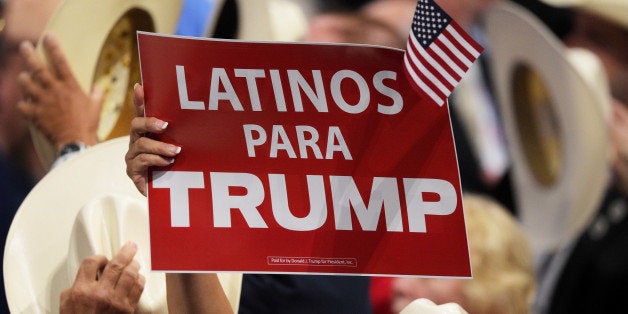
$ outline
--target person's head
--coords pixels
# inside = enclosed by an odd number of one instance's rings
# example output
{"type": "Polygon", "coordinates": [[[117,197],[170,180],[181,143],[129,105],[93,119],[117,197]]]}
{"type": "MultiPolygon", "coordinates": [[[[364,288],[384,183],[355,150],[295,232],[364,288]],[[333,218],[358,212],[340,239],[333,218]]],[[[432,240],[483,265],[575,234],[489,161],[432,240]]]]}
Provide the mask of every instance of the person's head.
{"type": "Polygon", "coordinates": [[[525,235],[512,216],[501,205],[490,199],[479,195],[465,194],[463,200],[473,277],[469,280],[458,279],[416,278],[407,277],[397,278],[393,281],[392,311],[397,312],[411,301],[418,298],[427,298],[438,304],[453,302],[459,304],[470,313],[529,313],[535,288],[532,257],[525,235]]]}
{"type": "MultiPolygon", "coordinates": [[[[597,14],[585,10],[579,9],[575,11],[573,27],[571,31],[565,39],[565,43],[569,46],[586,48],[596,54],[602,62],[608,75],[612,96],[625,104],[628,104],[628,26],[621,24],[597,14]]],[[[628,17],[628,2],[625,9],[625,13],[628,17]]]]}
{"type": "Polygon", "coordinates": [[[628,52],[628,6],[628,1],[602,0],[541,0],[548,5],[572,9],[574,14],[573,25],[569,33],[565,36],[564,41],[567,46],[585,48],[596,54],[601,60],[608,75],[612,96],[628,106],[628,52]]]}
{"type": "Polygon", "coordinates": [[[46,24],[60,0],[5,0],[3,14],[4,26],[0,34],[0,153],[13,154],[16,147],[24,143],[29,143],[27,124],[14,107],[22,97],[17,84],[17,76],[25,67],[17,49],[22,41],[36,42],[43,31],[46,24]]]}
{"type": "Polygon", "coordinates": [[[416,9],[417,1],[413,0],[373,0],[364,6],[361,10],[365,15],[378,20],[392,27],[405,39],[406,39],[410,31],[413,15],[416,9]]]}
{"type": "Polygon", "coordinates": [[[463,1],[459,0],[435,0],[443,10],[444,10],[459,24],[464,28],[468,28],[478,21],[484,12],[492,5],[502,0],[467,0],[463,1]]]}

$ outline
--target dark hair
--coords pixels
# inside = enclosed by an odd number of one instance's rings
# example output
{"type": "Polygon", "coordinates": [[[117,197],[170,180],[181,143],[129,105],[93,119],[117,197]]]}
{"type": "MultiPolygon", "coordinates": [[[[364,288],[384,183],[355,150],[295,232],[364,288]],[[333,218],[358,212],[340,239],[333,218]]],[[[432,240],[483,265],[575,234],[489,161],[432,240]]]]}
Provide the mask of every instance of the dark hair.
{"type": "Polygon", "coordinates": [[[235,0],[226,0],[223,5],[220,12],[213,34],[210,34],[212,38],[229,39],[236,39],[239,29],[239,22],[238,5],[235,0]]]}

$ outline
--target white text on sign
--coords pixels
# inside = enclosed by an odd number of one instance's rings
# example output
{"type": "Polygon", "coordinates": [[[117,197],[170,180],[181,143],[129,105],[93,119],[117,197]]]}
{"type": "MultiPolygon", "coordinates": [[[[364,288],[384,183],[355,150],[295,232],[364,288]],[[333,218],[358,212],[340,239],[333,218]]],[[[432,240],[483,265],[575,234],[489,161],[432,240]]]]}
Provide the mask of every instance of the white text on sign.
{"type": "MultiPolygon", "coordinates": [[[[403,178],[403,190],[399,189],[398,182],[396,178],[374,177],[371,188],[370,199],[365,203],[352,177],[346,176],[328,176],[328,183],[331,188],[331,200],[333,205],[334,225],[337,230],[353,230],[352,209],[363,231],[376,231],[383,209],[387,232],[403,232],[401,192],[405,197],[405,207],[408,219],[408,231],[427,233],[425,217],[429,215],[448,215],[453,213],[457,205],[457,194],[452,184],[445,180],[425,178],[403,178]],[[426,201],[423,196],[425,192],[439,195],[439,201],[426,201]]],[[[250,228],[268,228],[268,225],[259,212],[258,208],[266,198],[264,184],[260,178],[253,174],[247,173],[209,172],[213,205],[213,226],[219,228],[228,228],[232,226],[232,211],[239,211],[250,228]],[[229,193],[230,187],[244,188],[247,192],[243,195],[233,195],[229,193]]],[[[285,176],[281,174],[269,174],[268,178],[273,217],[280,226],[286,229],[296,231],[311,231],[322,227],[327,220],[328,215],[324,176],[320,175],[306,175],[310,206],[308,216],[298,218],[291,213],[285,176]]],[[[184,171],[153,171],[153,187],[170,189],[171,227],[190,227],[189,189],[205,189],[205,178],[203,172],[184,171]]]]}
{"type": "MultiPolygon", "coordinates": [[[[224,68],[211,68],[210,90],[207,103],[203,101],[189,99],[184,66],[178,65],[176,71],[179,97],[181,109],[188,110],[218,110],[219,101],[227,101],[234,111],[244,111],[245,109],[230,80],[238,79],[245,80],[248,91],[250,110],[255,111],[263,111],[257,84],[258,79],[266,79],[269,74],[275,98],[275,107],[278,112],[285,112],[289,111],[287,106],[282,83],[280,70],[248,69],[234,69],[231,77],[224,68]]],[[[343,111],[350,114],[358,114],[364,112],[368,107],[371,101],[371,92],[366,79],[360,74],[351,70],[340,70],[335,73],[327,85],[335,104],[343,111]],[[347,102],[341,92],[341,84],[346,80],[350,80],[356,85],[359,99],[354,105],[347,102]]],[[[287,76],[294,107],[291,109],[295,112],[304,112],[304,108],[301,93],[303,92],[318,112],[329,112],[325,85],[320,70],[312,70],[313,86],[306,79],[299,70],[287,70],[283,76],[287,76]]],[[[371,80],[372,85],[378,93],[392,100],[392,105],[377,104],[377,112],[391,116],[398,113],[403,109],[403,99],[398,91],[384,84],[385,80],[396,80],[397,72],[383,70],[376,73],[371,80]]]]}

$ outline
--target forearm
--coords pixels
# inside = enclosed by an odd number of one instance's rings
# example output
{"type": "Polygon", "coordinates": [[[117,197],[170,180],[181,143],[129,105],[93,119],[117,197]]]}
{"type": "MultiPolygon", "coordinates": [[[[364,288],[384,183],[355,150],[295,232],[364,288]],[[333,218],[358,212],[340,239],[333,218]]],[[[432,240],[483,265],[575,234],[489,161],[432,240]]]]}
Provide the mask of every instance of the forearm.
{"type": "Polygon", "coordinates": [[[225,313],[234,313],[224,292],[216,274],[202,274],[174,273],[166,275],[167,294],[167,298],[169,313],[217,313],[221,314],[225,313]]]}

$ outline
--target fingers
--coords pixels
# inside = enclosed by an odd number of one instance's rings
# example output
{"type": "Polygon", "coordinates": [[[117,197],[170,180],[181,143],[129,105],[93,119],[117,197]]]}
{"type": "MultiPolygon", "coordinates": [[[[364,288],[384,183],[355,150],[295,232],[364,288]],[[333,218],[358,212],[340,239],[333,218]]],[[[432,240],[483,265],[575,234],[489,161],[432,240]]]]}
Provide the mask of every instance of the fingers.
{"type": "Polygon", "coordinates": [[[123,246],[110,262],[103,256],[90,256],[83,261],[72,287],[60,293],[60,313],[131,313],[135,312],[145,285],[146,279],[139,273],[140,263],[133,259],[137,251],[137,245],[130,242],[123,246]],[[102,275],[99,279],[95,278],[99,271],[104,268],[102,275]]]}
{"type": "Polygon", "coordinates": [[[106,266],[102,274],[100,281],[104,284],[115,287],[123,272],[126,267],[132,262],[135,255],[137,251],[137,246],[134,242],[130,242],[125,244],[106,266]]]}
{"type": "Polygon", "coordinates": [[[52,69],[58,78],[62,80],[73,80],[74,78],[72,71],[68,62],[62,50],[56,37],[51,34],[46,34],[43,40],[43,44],[49,61],[51,65],[52,69]]]}
{"type": "Polygon", "coordinates": [[[145,196],[147,195],[146,191],[147,187],[147,169],[152,166],[161,167],[168,166],[174,162],[174,158],[182,149],[174,145],[161,142],[146,137],[142,137],[130,145],[129,150],[125,156],[126,168],[127,176],[131,179],[138,190],[145,196]]]}
{"type": "Polygon", "coordinates": [[[134,98],[136,118],[131,121],[130,139],[129,148],[125,156],[127,176],[134,182],[136,188],[146,197],[147,173],[148,168],[154,166],[159,167],[168,166],[174,162],[174,157],[180,153],[181,147],[162,142],[143,136],[148,133],[158,134],[163,133],[168,126],[168,123],[159,119],[152,117],[144,117],[145,113],[145,103],[143,87],[139,84],[135,84],[134,89],[134,98]]]}
{"type": "Polygon", "coordinates": [[[145,113],[145,109],[144,94],[143,86],[137,83],[134,86],[134,99],[135,111],[136,117],[144,117],[145,113]]]}
{"type": "Polygon", "coordinates": [[[18,86],[23,97],[18,103],[17,106],[18,111],[27,119],[32,121],[36,121],[37,116],[40,114],[36,103],[42,96],[45,92],[43,88],[38,83],[34,82],[30,74],[26,72],[21,72],[18,76],[18,86]]]}
{"type": "Polygon", "coordinates": [[[141,137],[147,133],[157,133],[155,134],[163,133],[166,128],[168,127],[168,123],[159,119],[152,117],[147,118],[141,117],[135,117],[131,122],[131,129],[130,140],[131,144],[141,137]]]}
{"type": "Polygon", "coordinates": [[[40,83],[34,81],[33,76],[27,72],[25,71],[19,73],[18,78],[18,82],[20,90],[23,95],[27,95],[34,98],[38,99],[44,93],[44,89],[40,83]]]}
{"type": "MultiPolygon", "coordinates": [[[[132,260],[137,251],[137,246],[133,243],[127,243],[112,260],[108,265],[112,265],[111,270],[117,269],[126,263],[126,265],[119,272],[113,271],[106,275],[118,273],[119,277],[113,288],[113,298],[119,300],[124,300],[126,301],[121,303],[132,308],[136,308],[144,288],[146,281],[145,277],[140,274],[140,263],[136,260],[132,260]],[[130,263],[127,262],[131,259],[130,263]]],[[[108,285],[113,281],[109,278],[105,278],[105,273],[103,273],[102,282],[108,285]]]]}
{"type": "Polygon", "coordinates": [[[130,264],[125,267],[121,273],[120,277],[114,289],[116,294],[120,297],[125,297],[129,295],[135,288],[136,284],[138,284],[140,276],[141,276],[139,272],[140,268],[140,264],[134,259],[130,264]]]}
{"type": "Polygon", "coordinates": [[[157,165],[149,161],[153,159],[148,156],[154,156],[160,159],[163,159],[170,163],[172,158],[173,158],[181,152],[181,147],[151,139],[147,137],[141,137],[136,142],[131,145],[127,154],[126,159],[130,161],[139,157],[147,160],[149,166],[167,166],[168,164],[163,164],[159,161],[157,165]],[[147,156],[141,157],[143,155],[147,155],[147,156]]]}
{"type": "Polygon", "coordinates": [[[142,275],[140,274],[138,280],[131,290],[128,295],[129,302],[133,308],[137,308],[137,304],[138,304],[146,283],[146,278],[142,275]]]}
{"type": "Polygon", "coordinates": [[[97,278],[98,272],[103,269],[108,262],[108,260],[105,256],[99,255],[93,255],[83,260],[78,270],[76,277],[76,282],[86,282],[95,281],[97,278]]]}
{"type": "Polygon", "coordinates": [[[52,75],[43,60],[39,56],[36,52],[34,47],[32,43],[28,41],[25,41],[20,44],[20,51],[21,55],[25,62],[26,69],[32,80],[41,83],[45,87],[50,85],[53,81],[52,75]]]}
{"type": "Polygon", "coordinates": [[[146,172],[149,167],[162,167],[167,166],[174,162],[174,157],[180,153],[181,149],[180,147],[174,145],[161,142],[145,137],[141,137],[134,143],[130,147],[125,157],[127,168],[127,174],[134,182],[141,192],[146,181],[146,172]]]}

